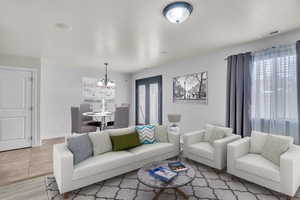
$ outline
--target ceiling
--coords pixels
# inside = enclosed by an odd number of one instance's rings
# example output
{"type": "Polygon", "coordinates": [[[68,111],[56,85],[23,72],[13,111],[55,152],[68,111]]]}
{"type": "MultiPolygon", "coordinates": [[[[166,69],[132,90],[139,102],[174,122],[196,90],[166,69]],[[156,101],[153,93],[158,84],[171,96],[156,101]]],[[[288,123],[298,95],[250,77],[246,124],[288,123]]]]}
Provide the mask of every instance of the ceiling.
{"type": "Polygon", "coordinates": [[[289,31],[300,27],[300,0],[187,0],[195,7],[189,19],[180,25],[170,23],[161,15],[162,9],[172,0],[28,0],[24,1],[16,0],[0,0],[0,54],[34,57],[44,59],[49,63],[66,66],[97,67],[102,67],[105,61],[110,63],[110,70],[124,72],[134,72],[145,68],[154,67],[173,60],[224,47],[267,37],[269,32],[276,30],[283,32],[289,31]],[[56,23],[64,23],[70,27],[62,29],[55,27],[56,23]]]}

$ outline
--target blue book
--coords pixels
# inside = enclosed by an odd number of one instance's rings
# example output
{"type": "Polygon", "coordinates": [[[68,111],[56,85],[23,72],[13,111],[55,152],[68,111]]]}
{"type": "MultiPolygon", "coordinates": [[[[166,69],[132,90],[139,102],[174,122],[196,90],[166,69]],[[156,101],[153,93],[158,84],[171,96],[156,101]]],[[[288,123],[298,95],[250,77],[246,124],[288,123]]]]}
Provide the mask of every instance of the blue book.
{"type": "Polygon", "coordinates": [[[149,170],[149,174],[154,177],[160,180],[165,182],[169,182],[178,175],[176,172],[174,172],[167,168],[163,167],[159,167],[151,170],[149,170]]]}

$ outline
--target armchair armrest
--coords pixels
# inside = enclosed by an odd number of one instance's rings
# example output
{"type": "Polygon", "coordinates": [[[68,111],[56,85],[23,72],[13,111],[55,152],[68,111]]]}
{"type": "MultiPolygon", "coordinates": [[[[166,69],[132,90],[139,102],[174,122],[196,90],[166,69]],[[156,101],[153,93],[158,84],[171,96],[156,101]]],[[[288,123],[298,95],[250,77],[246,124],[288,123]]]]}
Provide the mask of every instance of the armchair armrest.
{"type": "Polygon", "coordinates": [[[66,147],[66,144],[55,144],[53,147],[53,173],[56,179],[56,180],[60,193],[62,193],[66,192],[64,188],[67,182],[71,181],[72,179],[74,165],[73,167],[73,155],[71,151],[66,147]]]}
{"type": "Polygon", "coordinates": [[[292,145],[289,149],[289,150],[284,153],[280,156],[280,184],[281,192],[286,194],[290,196],[294,196],[300,184],[300,172],[299,168],[300,164],[300,147],[295,145],[292,145]]]}
{"type": "Polygon", "coordinates": [[[230,174],[231,172],[231,170],[234,169],[234,163],[236,159],[240,157],[249,153],[250,147],[250,139],[249,137],[245,137],[245,138],[238,140],[228,144],[227,147],[227,170],[230,174]]]}
{"type": "Polygon", "coordinates": [[[197,130],[199,131],[194,131],[189,133],[185,133],[183,136],[184,147],[185,145],[186,147],[192,144],[198,143],[201,142],[203,137],[205,133],[205,130],[197,130]]]}
{"type": "Polygon", "coordinates": [[[242,136],[232,134],[232,135],[226,137],[218,140],[214,141],[213,145],[215,150],[214,153],[214,157],[215,167],[219,169],[222,169],[226,167],[227,157],[227,145],[232,142],[240,139],[241,137],[242,136]]]}

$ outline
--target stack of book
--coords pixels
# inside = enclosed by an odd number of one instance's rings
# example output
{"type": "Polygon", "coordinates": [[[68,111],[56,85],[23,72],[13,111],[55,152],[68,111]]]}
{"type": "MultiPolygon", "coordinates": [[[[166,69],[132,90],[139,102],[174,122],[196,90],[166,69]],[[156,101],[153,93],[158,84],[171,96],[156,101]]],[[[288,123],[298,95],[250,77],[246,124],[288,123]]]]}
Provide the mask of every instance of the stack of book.
{"type": "Polygon", "coordinates": [[[168,167],[173,171],[176,172],[180,172],[188,170],[188,169],[183,163],[179,161],[174,161],[176,162],[172,162],[168,163],[168,167]]]}
{"type": "Polygon", "coordinates": [[[188,168],[179,161],[175,161],[177,162],[172,162],[168,163],[168,167],[159,167],[149,170],[150,175],[151,175],[156,178],[160,180],[165,182],[169,182],[177,176],[179,172],[186,171],[188,168]]]}

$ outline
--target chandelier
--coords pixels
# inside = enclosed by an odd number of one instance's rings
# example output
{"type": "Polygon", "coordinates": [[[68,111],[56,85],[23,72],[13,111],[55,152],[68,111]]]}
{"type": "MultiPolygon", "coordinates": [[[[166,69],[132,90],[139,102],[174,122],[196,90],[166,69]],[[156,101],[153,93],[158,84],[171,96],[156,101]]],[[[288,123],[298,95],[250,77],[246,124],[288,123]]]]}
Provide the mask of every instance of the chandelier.
{"type": "Polygon", "coordinates": [[[115,87],[115,82],[108,79],[107,69],[108,67],[108,63],[106,63],[108,62],[104,63],[105,67],[105,77],[97,82],[97,86],[100,87],[111,88],[115,87]]]}

